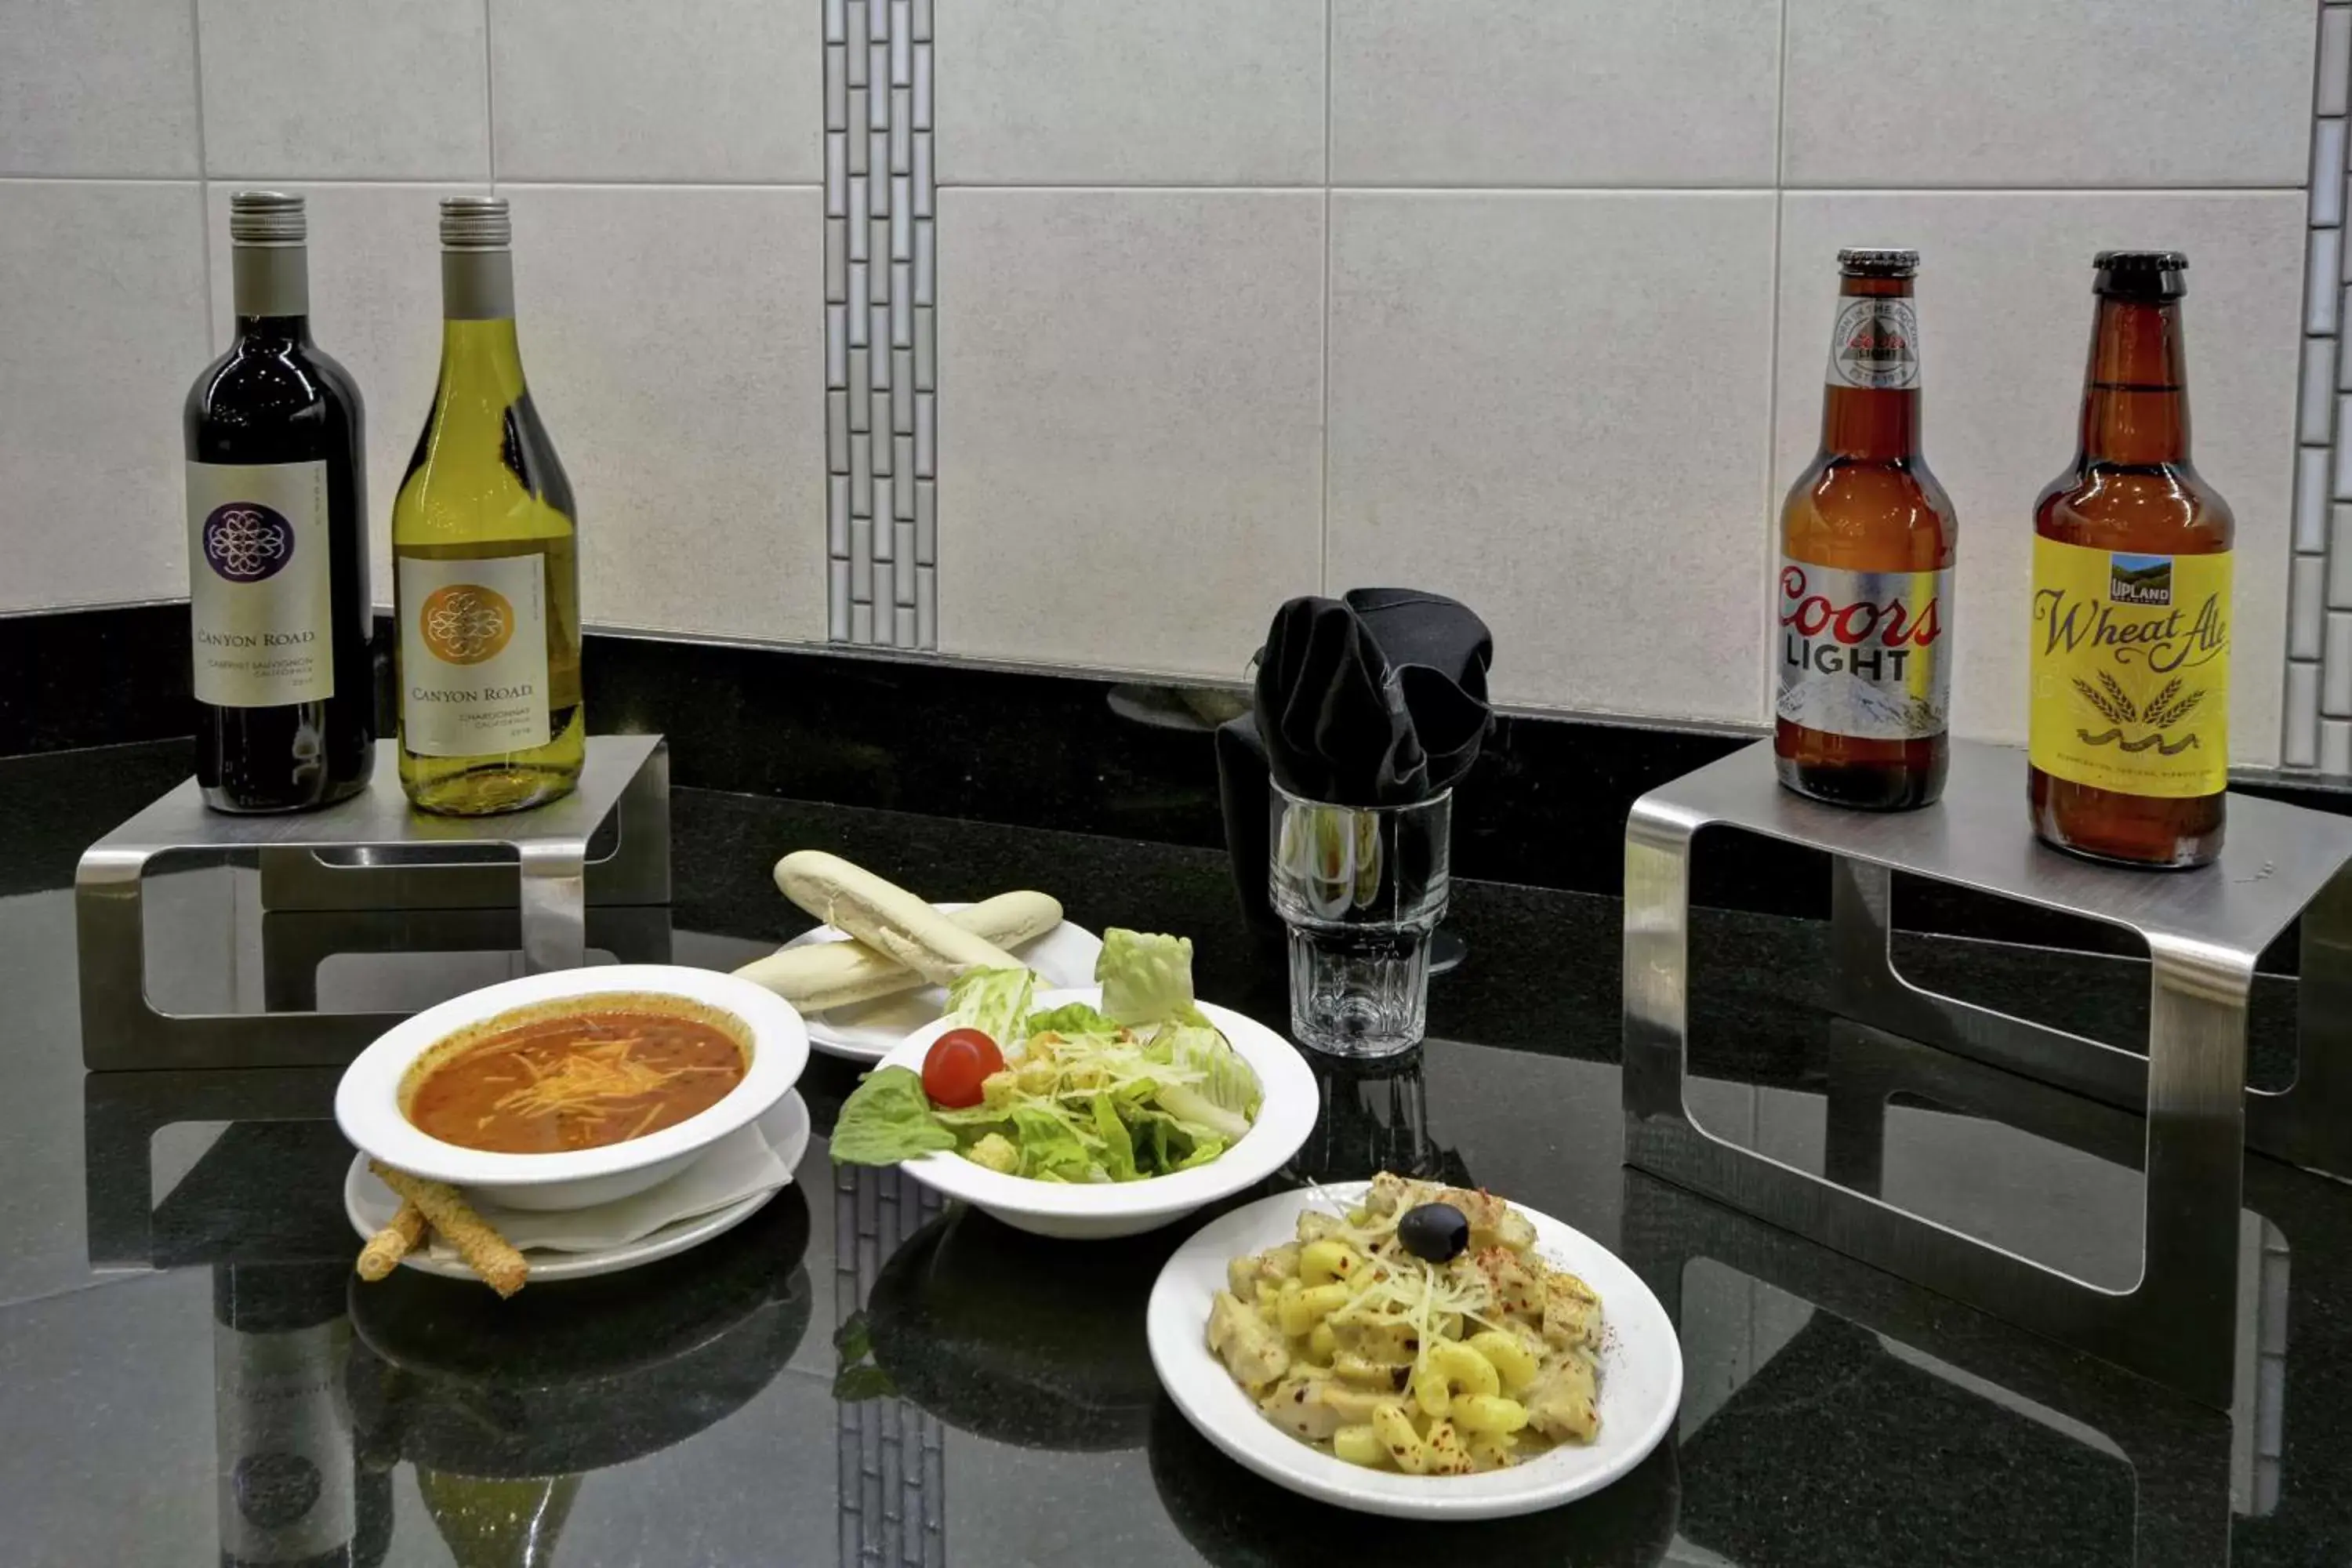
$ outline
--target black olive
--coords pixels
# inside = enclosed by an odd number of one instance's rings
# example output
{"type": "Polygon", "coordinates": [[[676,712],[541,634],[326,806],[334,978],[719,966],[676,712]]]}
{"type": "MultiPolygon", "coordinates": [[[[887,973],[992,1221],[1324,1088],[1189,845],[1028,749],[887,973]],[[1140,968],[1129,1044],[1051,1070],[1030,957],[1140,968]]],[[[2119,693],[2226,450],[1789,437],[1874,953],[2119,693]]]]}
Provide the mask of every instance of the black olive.
{"type": "Polygon", "coordinates": [[[1410,1209],[1400,1218],[1397,1234],[1404,1248],[1413,1256],[1433,1263],[1445,1263],[1462,1253],[1470,1242],[1471,1224],[1460,1209],[1449,1204],[1429,1203],[1410,1209]]]}

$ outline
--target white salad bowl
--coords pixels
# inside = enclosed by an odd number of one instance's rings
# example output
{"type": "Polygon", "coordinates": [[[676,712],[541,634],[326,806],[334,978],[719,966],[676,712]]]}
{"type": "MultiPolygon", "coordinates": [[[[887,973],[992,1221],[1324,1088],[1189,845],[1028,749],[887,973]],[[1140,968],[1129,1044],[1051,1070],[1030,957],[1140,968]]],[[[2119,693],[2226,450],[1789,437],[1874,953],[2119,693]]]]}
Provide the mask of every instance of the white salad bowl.
{"type": "Polygon", "coordinates": [[[766,1113],[794,1085],[808,1060],[808,1038],[803,1020],[791,1005],[760,985],[730,974],[680,966],[646,964],[604,966],[539,974],[485,987],[420,1012],[380,1037],[346,1068],[336,1094],[336,1120],[345,1137],[360,1150],[395,1169],[461,1187],[499,1205],[516,1209],[566,1210],[592,1206],[637,1193],[678,1173],[716,1142],[766,1113]],[[618,993],[676,997],[730,1015],[745,1026],[751,1044],[745,1076],[727,1095],[699,1113],[648,1135],[595,1148],[549,1153],[499,1152],[468,1149],[428,1135],[409,1121],[400,1104],[400,1087],[412,1064],[428,1049],[459,1031],[526,1006],[618,993]]]}
{"type": "MultiPolygon", "coordinates": [[[[1256,1075],[1261,1091],[1261,1107],[1249,1131],[1215,1159],[1199,1167],[1132,1182],[1066,1184],[1005,1174],[982,1167],[953,1151],[933,1152],[903,1163],[900,1168],[944,1196],[962,1200],[1013,1228],[1046,1237],[1074,1239],[1108,1238],[1150,1231],[1252,1185],[1278,1170],[1305,1142],[1320,1110],[1318,1083],[1303,1058],[1285,1038],[1243,1015],[1205,1002],[1198,1005],[1256,1075]]],[[[919,1074],[929,1046],[955,1024],[945,1018],[915,1031],[877,1068],[904,1067],[919,1074]]],[[[1032,999],[1032,1009],[1041,1011],[1073,1003],[1100,1005],[1099,986],[1046,991],[1032,999]]]]}

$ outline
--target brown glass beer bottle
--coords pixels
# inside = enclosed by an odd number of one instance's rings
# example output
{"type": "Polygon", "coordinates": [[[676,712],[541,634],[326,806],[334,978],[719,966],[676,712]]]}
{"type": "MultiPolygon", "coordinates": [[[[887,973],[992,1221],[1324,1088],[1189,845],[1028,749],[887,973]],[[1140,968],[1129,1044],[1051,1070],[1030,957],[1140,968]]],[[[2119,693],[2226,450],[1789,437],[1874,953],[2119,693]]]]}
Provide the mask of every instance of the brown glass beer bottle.
{"type": "Polygon", "coordinates": [[[2179,306],[2188,262],[2179,252],[2109,251],[2096,257],[2095,322],[2075,460],[2038,499],[2035,529],[2031,660],[2030,802],[2035,831],[2051,845],[2092,858],[2147,867],[2182,868],[2206,864],[2219,853],[2223,837],[2233,514],[2192,466],[2179,306]]]}
{"type": "Polygon", "coordinates": [[[1957,515],[1920,450],[1920,345],[1914,293],[1916,251],[1847,248],[1838,253],[1842,279],[1830,349],[1820,450],[1782,506],[1774,655],[1777,671],[1775,751],[1779,780],[1801,794],[1832,804],[1872,809],[1916,808],[1937,798],[1947,773],[1950,642],[1957,515]]]}

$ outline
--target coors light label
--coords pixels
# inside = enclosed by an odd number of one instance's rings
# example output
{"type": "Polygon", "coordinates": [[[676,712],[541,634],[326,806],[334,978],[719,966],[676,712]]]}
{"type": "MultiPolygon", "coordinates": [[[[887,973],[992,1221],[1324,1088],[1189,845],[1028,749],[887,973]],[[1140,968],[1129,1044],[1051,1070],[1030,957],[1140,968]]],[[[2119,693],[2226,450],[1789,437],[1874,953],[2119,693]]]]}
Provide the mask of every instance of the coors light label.
{"type": "Polygon", "coordinates": [[[1784,558],[1780,566],[1776,650],[1778,717],[1810,730],[1860,739],[1906,741],[1933,737],[1948,729],[1950,570],[1907,573],[1855,572],[1784,558]]]}
{"type": "Polygon", "coordinates": [[[1876,390],[1910,390],[1918,386],[1920,376],[1916,311],[1911,299],[1889,296],[1842,296],[1832,338],[1827,380],[1830,384],[1876,390]]]}

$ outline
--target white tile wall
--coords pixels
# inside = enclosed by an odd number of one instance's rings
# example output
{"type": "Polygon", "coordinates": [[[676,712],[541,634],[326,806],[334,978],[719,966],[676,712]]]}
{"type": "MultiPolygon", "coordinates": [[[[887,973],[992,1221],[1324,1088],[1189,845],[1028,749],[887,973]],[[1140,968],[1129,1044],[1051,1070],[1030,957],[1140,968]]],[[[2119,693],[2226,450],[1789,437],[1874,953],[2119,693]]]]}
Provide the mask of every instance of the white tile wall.
{"type": "Polygon", "coordinates": [[[197,174],[194,13],[186,0],[0,0],[0,175],[190,176],[197,174]]]}
{"type": "Polygon", "coordinates": [[[490,177],[484,0],[202,0],[198,12],[206,173],[217,177],[486,180],[490,177]]]}
{"type": "Polygon", "coordinates": [[[955,653],[1236,678],[1261,640],[1273,605],[1320,583],[1322,196],[1319,193],[941,190],[941,260],[940,466],[938,607],[939,647],[955,653]]]}
{"type": "Polygon", "coordinates": [[[165,598],[187,592],[179,406],[207,359],[201,199],[197,184],[116,182],[0,182],[0,300],[6,300],[7,350],[0,354],[0,611],[165,598]]]}
{"type": "Polygon", "coordinates": [[[499,178],[519,180],[816,183],[822,179],[820,14],[816,0],[696,0],[688,5],[646,4],[642,0],[492,0],[489,6],[497,166],[499,178]]]}
{"type": "Polygon", "coordinates": [[[1496,625],[1502,695],[1537,706],[1761,721],[1761,573],[1780,489],[1811,449],[1832,252],[1842,242],[1918,243],[1927,252],[1929,454],[1963,510],[1960,729],[2013,738],[2027,507],[2068,453],[2093,248],[2142,243],[2186,247],[2200,460],[2239,512],[2239,759],[2322,763],[2323,671],[2327,615],[2352,609],[2350,467],[2322,440],[2352,395],[2352,356],[2327,343],[2344,311],[2342,121],[2352,89],[2352,11],[2338,0],[1496,0],[1470,9],[1439,0],[802,0],[626,6],[614,0],[83,0],[66,7],[0,1],[0,267],[17,342],[73,347],[0,360],[0,543],[30,568],[0,575],[0,607],[137,597],[178,589],[178,402],[226,318],[226,189],[289,181],[310,198],[319,337],[359,374],[372,413],[371,514],[379,533],[429,386],[437,338],[431,204],[441,193],[496,184],[517,201],[526,355],[586,511],[593,618],[779,639],[826,635],[825,299],[847,314],[851,246],[895,247],[867,293],[935,299],[939,343],[917,330],[905,357],[940,390],[907,455],[938,475],[918,500],[915,626],[950,653],[1231,676],[1286,594],[1399,578],[1463,593],[1496,625]],[[887,169],[854,237],[846,192],[857,162],[887,169]],[[921,215],[937,174],[939,224],[899,258],[898,210],[921,215]],[[840,193],[838,282],[823,256],[825,179],[840,193]],[[842,169],[824,167],[827,121],[844,126],[842,169]]]}
{"type": "Polygon", "coordinates": [[[1404,584],[1453,594],[1475,607],[1496,631],[1495,691],[1504,701],[1752,721],[1762,711],[1764,540],[1761,509],[1770,376],[1772,199],[1769,194],[1341,194],[1332,200],[1328,585],[1404,584]]]}
{"type": "Polygon", "coordinates": [[[1783,200],[1774,501],[1813,454],[1839,245],[1900,244],[1920,247],[1926,452],[1960,514],[1954,720],[1957,733],[2008,741],[2022,740],[2032,505],[2042,488],[2067,464],[2074,447],[2092,310],[2090,258],[2100,247],[2132,245],[2184,248],[2191,259],[2185,318],[2198,467],[2231,503],[2238,521],[2231,726],[2232,755],[2242,763],[2275,763],[2283,677],[2298,334],[2294,306],[2304,204],[2300,193],[1790,193],[1783,200]]]}
{"type": "Polygon", "coordinates": [[[1645,0],[1634,26],[1622,0],[1495,0],[1467,8],[1455,0],[1332,0],[1331,152],[1335,184],[1385,185],[1769,185],[1774,178],[1780,0],[1645,0]]]}
{"type": "Polygon", "coordinates": [[[567,468],[582,513],[583,616],[597,624],[776,639],[815,639],[824,635],[821,256],[822,194],[816,187],[690,189],[501,185],[514,209],[519,331],[536,403],[567,468]]]}
{"type": "MultiPolygon", "coordinates": [[[[372,587],[377,603],[389,605],[392,595],[389,539],[391,506],[429,408],[436,383],[442,313],[439,274],[438,202],[442,195],[487,186],[305,183],[279,186],[305,197],[310,232],[309,255],[313,333],[319,345],[352,373],[362,393],[368,441],[366,507],[372,546],[372,587]]],[[[205,234],[209,246],[213,342],[225,348],[235,332],[228,211],[236,183],[215,182],[210,187],[205,234]]]]}
{"type": "Polygon", "coordinates": [[[939,177],[942,184],[1318,184],[1325,175],[1325,0],[1181,0],[1181,4],[1104,4],[1102,0],[942,0],[936,22],[939,177]]]}
{"type": "Polygon", "coordinates": [[[2300,186],[2309,149],[2316,7],[2304,0],[1787,0],[1783,178],[1792,185],[1958,186],[2300,186]]]}

